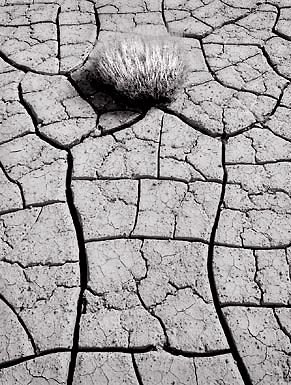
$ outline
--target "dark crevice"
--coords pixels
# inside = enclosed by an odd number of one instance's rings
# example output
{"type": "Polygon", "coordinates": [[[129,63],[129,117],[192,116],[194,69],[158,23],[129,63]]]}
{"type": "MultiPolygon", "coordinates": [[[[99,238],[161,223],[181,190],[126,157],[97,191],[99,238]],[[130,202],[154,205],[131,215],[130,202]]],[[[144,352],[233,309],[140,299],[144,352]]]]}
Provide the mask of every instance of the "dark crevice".
{"type": "MultiPolygon", "coordinates": [[[[78,352],[96,352],[104,353],[108,352],[113,353],[140,354],[144,354],[150,352],[154,352],[159,351],[156,346],[152,345],[146,345],[148,346],[130,347],[79,347],[78,352]]],[[[174,348],[167,346],[162,349],[173,356],[179,356],[188,358],[203,357],[212,357],[225,355],[227,354],[231,354],[231,350],[229,349],[211,350],[203,352],[190,352],[179,349],[174,348]]]]}
{"type": "Polygon", "coordinates": [[[67,381],[67,385],[72,385],[74,376],[78,351],[79,340],[80,322],[83,309],[83,303],[84,293],[86,289],[88,281],[88,265],[85,245],[84,238],[81,221],[76,207],[74,203],[73,191],[71,186],[72,178],[73,162],[73,158],[72,154],[68,150],[68,156],[67,158],[68,166],[66,182],[66,192],[67,202],[69,209],[75,228],[79,251],[80,282],[80,292],[78,301],[77,306],[77,312],[74,332],[73,339],[73,343],[71,353],[71,357],[67,381]]]}
{"type": "MultiPolygon", "coordinates": [[[[291,247],[291,243],[286,244],[288,245],[269,246],[262,246],[244,245],[243,248],[245,250],[279,250],[284,249],[287,247],[291,247]]],[[[237,248],[241,249],[242,247],[242,246],[237,244],[237,245],[230,244],[219,242],[214,242],[214,246],[224,247],[233,248],[237,248]]]]}
{"type": "Polygon", "coordinates": [[[260,280],[258,278],[259,267],[258,264],[258,257],[255,250],[253,250],[253,254],[255,265],[255,272],[254,277],[253,279],[257,286],[260,292],[260,304],[261,306],[264,302],[264,294],[265,294],[263,289],[262,288],[260,284],[260,280]]]}
{"type": "MultiPolygon", "coordinates": [[[[85,239],[85,243],[99,242],[104,241],[109,241],[119,239],[135,239],[143,241],[144,240],[160,240],[180,242],[198,243],[202,243],[206,245],[209,245],[209,241],[206,240],[201,238],[197,238],[185,237],[180,236],[173,238],[168,237],[170,236],[149,236],[135,235],[131,235],[130,238],[125,236],[122,233],[122,235],[93,238],[85,239]]],[[[233,247],[242,247],[240,246],[230,246],[233,247]]],[[[222,245],[220,246],[224,246],[226,245],[222,245]]]]}
{"type": "Polygon", "coordinates": [[[88,133],[84,134],[80,137],[76,139],[73,143],[70,144],[65,146],[67,149],[71,149],[78,145],[83,143],[84,141],[90,137],[95,133],[97,124],[96,124],[94,128],[91,129],[88,133]]]}
{"type": "Polygon", "coordinates": [[[221,136],[221,133],[216,132],[218,133],[213,132],[205,127],[201,122],[193,120],[184,115],[165,106],[158,106],[158,108],[162,111],[166,113],[174,116],[178,118],[183,122],[191,127],[197,131],[207,136],[211,137],[216,138],[221,136]]]}
{"type": "Polygon", "coordinates": [[[62,150],[66,150],[66,147],[61,145],[54,141],[50,139],[40,132],[39,125],[41,122],[38,118],[36,113],[31,105],[24,99],[24,95],[21,83],[20,82],[18,86],[19,100],[20,104],[22,105],[30,117],[35,128],[35,134],[41,139],[50,145],[57,149],[62,150]]]}
{"type": "Polygon", "coordinates": [[[190,237],[184,236],[186,237],[180,236],[176,236],[176,234],[173,240],[176,241],[174,242],[178,241],[194,243],[201,243],[207,245],[209,245],[209,241],[201,238],[190,237]]]}
{"type": "Polygon", "coordinates": [[[164,350],[170,354],[176,356],[181,356],[190,358],[201,357],[211,357],[218,356],[231,353],[231,350],[229,349],[214,350],[210,350],[202,352],[185,351],[181,349],[177,349],[169,346],[165,346],[167,347],[164,347],[164,350]]]}
{"type": "Polygon", "coordinates": [[[111,129],[105,130],[101,128],[101,135],[99,136],[104,136],[114,134],[112,133],[118,132],[125,129],[130,127],[139,122],[145,117],[149,110],[148,109],[143,111],[138,115],[138,116],[127,122],[117,127],[115,127],[111,129]]]}
{"type": "MultiPolygon", "coordinates": [[[[283,159],[283,158],[281,159],[265,161],[256,161],[255,163],[245,162],[227,162],[226,165],[229,166],[248,165],[256,166],[260,166],[272,164],[283,163],[290,163],[291,161],[291,159],[283,159]]],[[[287,192],[285,191],[284,191],[285,193],[287,192]]]]}
{"type": "Polygon", "coordinates": [[[284,34],[284,33],[277,30],[276,29],[274,33],[279,37],[287,41],[291,41],[291,37],[288,35],[284,34]]]}
{"type": "MultiPolygon", "coordinates": [[[[198,38],[202,38],[205,37],[210,34],[214,32],[215,27],[214,27],[209,23],[205,21],[205,18],[203,21],[203,17],[199,17],[195,16],[195,11],[193,12],[194,11],[190,12],[191,16],[194,20],[196,20],[202,24],[203,24],[207,27],[211,29],[209,32],[207,32],[199,34],[199,33],[197,34],[198,38]]],[[[198,9],[200,8],[199,6],[198,9]]]]}
{"type": "Polygon", "coordinates": [[[240,135],[253,129],[254,128],[262,128],[263,124],[264,123],[259,122],[255,121],[257,122],[252,123],[248,126],[244,127],[241,129],[237,130],[233,132],[231,132],[225,133],[227,139],[233,137],[240,135]]]}
{"type": "MultiPolygon", "coordinates": [[[[97,8],[94,0],[88,0],[88,2],[92,4],[94,9],[95,22],[97,31],[96,34],[95,44],[93,45],[95,48],[96,43],[97,43],[100,31],[101,25],[97,8]]],[[[87,58],[83,64],[87,61],[89,55],[88,54],[87,58]]]]}
{"type": "Polygon", "coordinates": [[[291,308],[291,304],[275,303],[254,303],[248,302],[250,303],[244,302],[245,303],[231,302],[225,302],[220,305],[221,308],[232,307],[241,307],[254,308],[258,308],[262,309],[267,308],[291,308]]]}
{"type": "Polygon", "coordinates": [[[224,171],[223,180],[220,199],[213,227],[211,232],[210,241],[208,252],[208,258],[207,265],[209,282],[215,308],[221,325],[229,345],[233,359],[237,362],[237,366],[242,378],[245,385],[251,385],[252,383],[249,374],[245,365],[238,351],[236,344],[234,340],[230,329],[223,314],[222,309],[220,303],[215,281],[215,276],[213,262],[215,242],[216,232],[218,228],[220,217],[221,212],[223,205],[228,176],[227,169],[225,164],[226,142],[226,134],[223,134],[221,140],[222,138],[222,166],[224,171]]]}
{"type": "Polygon", "coordinates": [[[269,65],[277,75],[285,79],[290,81],[291,77],[287,77],[287,76],[282,74],[277,68],[277,65],[273,63],[267,51],[264,46],[259,47],[261,48],[263,55],[264,56],[266,60],[269,65]]]}
{"type": "MultiPolygon", "coordinates": [[[[101,236],[97,238],[93,238],[85,239],[85,243],[99,242],[108,241],[112,241],[120,239],[129,239],[123,234],[119,234],[121,235],[111,236],[101,236]]],[[[129,237],[132,238],[136,238],[134,237],[129,237]]]]}
{"type": "MultiPolygon", "coordinates": [[[[88,301],[86,297],[85,296],[84,294],[83,296],[82,308],[81,313],[83,314],[87,314],[87,309],[88,301]]],[[[86,289],[89,290],[89,289],[90,288],[86,289]]]]}
{"type": "Polygon", "coordinates": [[[18,135],[16,135],[9,139],[5,140],[1,142],[0,141],[0,146],[4,144],[6,144],[12,142],[16,139],[22,138],[27,136],[30,135],[34,135],[35,133],[35,131],[25,131],[18,135]]]}
{"type": "MultiPolygon", "coordinates": [[[[174,217],[173,230],[171,238],[174,239],[176,238],[177,224],[177,219],[178,215],[176,214],[174,214],[174,217]]],[[[185,194],[183,200],[183,202],[185,198],[185,194]]]]}
{"type": "Polygon", "coordinates": [[[35,202],[28,205],[27,206],[26,208],[28,209],[33,208],[43,207],[60,203],[67,203],[63,200],[48,200],[50,201],[40,202],[35,202]]]}
{"type": "Polygon", "coordinates": [[[207,178],[207,180],[200,178],[193,178],[189,180],[183,179],[184,178],[168,177],[161,177],[161,175],[158,179],[156,176],[148,175],[131,175],[127,177],[123,176],[119,177],[105,176],[100,176],[100,175],[95,177],[89,176],[75,176],[71,179],[76,180],[78,180],[83,181],[81,180],[90,181],[99,181],[106,180],[104,181],[132,180],[147,180],[164,181],[168,181],[182,183],[187,184],[197,182],[195,181],[202,182],[211,182],[219,184],[222,184],[222,181],[218,179],[212,178],[207,178]]]}
{"type": "Polygon", "coordinates": [[[94,352],[99,353],[97,352],[104,353],[108,352],[111,353],[121,353],[134,354],[138,354],[147,353],[153,351],[157,351],[156,347],[152,345],[146,345],[148,346],[132,347],[83,347],[79,347],[79,352],[94,352]]]}
{"type": "Polygon", "coordinates": [[[159,135],[159,141],[157,155],[157,178],[160,179],[160,171],[161,164],[160,166],[161,155],[162,137],[163,130],[164,124],[164,116],[163,116],[161,121],[161,125],[159,135]]]}
{"type": "Polygon", "coordinates": [[[97,30],[96,33],[96,38],[94,46],[95,46],[98,40],[99,35],[101,27],[101,25],[98,12],[96,5],[94,1],[92,1],[92,2],[94,9],[95,21],[97,30]]]}
{"type": "Polygon", "coordinates": [[[17,261],[4,258],[2,261],[2,262],[7,263],[11,265],[15,265],[15,264],[24,270],[33,267],[37,267],[42,266],[50,268],[53,267],[61,267],[66,265],[67,264],[73,264],[71,265],[78,263],[78,261],[70,260],[60,263],[41,263],[43,262],[28,263],[24,265],[21,263],[17,261]]]}
{"type": "MultiPolygon", "coordinates": [[[[32,203],[27,205],[24,209],[29,209],[34,208],[43,207],[60,203],[67,203],[64,201],[60,200],[56,200],[54,201],[50,201],[38,203],[32,203]]],[[[23,208],[14,208],[16,209],[12,209],[4,210],[0,211],[0,215],[2,215],[14,213],[23,210],[23,208]]]]}
{"type": "Polygon", "coordinates": [[[23,188],[20,182],[11,178],[5,169],[5,168],[0,160],[0,167],[8,181],[14,184],[16,184],[19,190],[21,196],[22,202],[22,208],[25,209],[26,207],[26,202],[23,188]]]}
{"type": "Polygon", "coordinates": [[[138,180],[137,200],[136,207],[136,213],[134,222],[133,227],[129,234],[129,238],[131,238],[132,234],[135,230],[137,223],[139,214],[139,210],[141,195],[141,180],[138,180]]]}
{"type": "MultiPolygon", "coordinates": [[[[267,2],[265,3],[274,6],[277,10],[277,16],[274,25],[272,29],[272,32],[279,37],[284,39],[285,40],[290,41],[291,39],[291,37],[277,30],[277,25],[279,21],[281,14],[281,8],[276,4],[271,3],[273,2],[267,2]]],[[[284,8],[283,6],[282,8],[284,8]]]]}
{"type": "MultiPolygon", "coordinates": [[[[94,11],[95,20],[96,28],[96,37],[95,41],[93,45],[93,49],[95,47],[98,40],[99,35],[101,27],[101,25],[97,8],[94,0],[87,0],[93,5],[94,11]]],[[[83,65],[85,64],[87,60],[90,55],[89,53],[88,55],[83,64],[83,65]]]]}
{"type": "Polygon", "coordinates": [[[21,83],[19,83],[18,87],[18,91],[19,101],[20,103],[24,108],[27,113],[30,117],[35,128],[35,130],[40,121],[39,120],[37,117],[37,115],[30,104],[24,99],[24,95],[21,83]]]}
{"type": "Polygon", "coordinates": [[[161,3],[161,13],[163,22],[166,29],[168,33],[170,33],[169,28],[169,26],[166,19],[165,12],[165,0],[162,0],[161,3]]]}
{"type": "Polygon", "coordinates": [[[272,28],[272,32],[275,34],[277,34],[276,27],[278,23],[280,17],[280,13],[281,11],[279,6],[270,2],[266,1],[268,2],[265,3],[275,7],[277,11],[276,19],[275,20],[274,24],[272,28]]]}
{"type": "Polygon", "coordinates": [[[14,68],[21,71],[25,72],[25,73],[30,71],[30,68],[26,66],[22,65],[21,65],[17,63],[11,59],[1,51],[0,52],[0,58],[5,62],[14,68]]]}
{"type": "MultiPolygon", "coordinates": [[[[39,353],[39,349],[35,343],[35,342],[32,335],[26,325],[22,318],[17,312],[14,308],[1,293],[0,296],[0,300],[2,300],[10,309],[17,318],[19,322],[26,334],[31,344],[35,355],[36,355],[39,353]]],[[[0,369],[1,369],[3,364],[0,364],[0,369]]]]}
{"type": "Polygon", "coordinates": [[[0,216],[7,214],[11,214],[16,212],[21,211],[24,209],[22,208],[14,208],[16,209],[12,209],[4,210],[0,211],[0,216]]]}
{"type": "MultiPolygon", "coordinates": [[[[210,182],[212,181],[217,182],[217,179],[213,180],[212,178],[207,178],[205,174],[199,169],[199,166],[197,166],[190,160],[188,155],[186,155],[184,160],[175,159],[175,157],[173,157],[173,159],[179,162],[181,161],[190,166],[196,173],[200,175],[201,179],[201,181],[206,181],[210,182]]],[[[190,182],[193,180],[191,179],[188,181],[190,182]]],[[[195,179],[198,180],[199,180],[199,177],[195,179]]],[[[171,158],[170,156],[169,158],[171,158]]],[[[221,181],[220,182],[221,184],[221,181]]]]}
{"type": "MultiPolygon", "coordinates": [[[[192,178],[189,180],[184,179],[180,178],[170,177],[162,177],[162,176],[157,180],[164,181],[172,181],[180,183],[183,183],[189,186],[189,184],[196,182],[207,183],[211,182],[219,184],[222,184],[222,181],[218,179],[212,178],[192,178]]],[[[147,178],[150,179],[156,179],[154,178],[147,178]]],[[[196,169],[194,170],[198,172],[200,172],[196,170],[196,169]]],[[[189,162],[188,163],[191,165],[189,162]]]]}
{"type": "Polygon", "coordinates": [[[11,367],[36,359],[36,358],[52,354],[67,352],[70,352],[70,349],[66,348],[58,348],[56,349],[51,349],[39,352],[37,355],[30,355],[23,357],[18,358],[0,363],[0,370],[11,367]]]}
{"type": "Polygon", "coordinates": [[[56,21],[57,39],[57,53],[58,67],[58,71],[60,74],[61,66],[61,45],[60,28],[59,18],[61,11],[61,7],[59,7],[57,13],[56,17],[56,21]]]}
{"type": "Polygon", "coordinates": [[[139,385],[143,385],[143,383],[141,375],[139,371],[138,366],[136,362],[134,354],[131,354],[132,362],[136,377],[139,385]]]}
{"type": "Polygon", "coordinates": [[[199,385],[199,378],[197,372],[197,368],[196,363],[194,358],[193,360],[194,372],[196,381],[196,385],[199,385]]]}
{"type": "Polygon", "coordinates": [[[286,89],[290,84],[290,82],[286,83],[282,88],[280,94],[274,107],[269,115],[269,117],[270,117],[275,114],[275,113],[277,109],[280,105],[286,89]]]}
{"type": "Polygon", "coordinates": [[[286,137],[282,135],[279,134],[281,133],[276,132],[266,124],[268,124],[268,122],[262,126],[264,127],[262,128],[268,129],[273,134],[279,138],[282,139],[287,142],[291,142],[291,138],[286,137]]]}
{"type": "Polygon", "coordinates": [[[137,283],[137,296],[142,306],[145,310],[148,313],[154,318],[157,320],[163,331],[163,334],[165,338],[165,341],[162,347],[165,351],[169,351],[166,349],[170,349],[170,345],[169,338],[168,336],[166,327],[161,317],[154,313],[154,311],[149,309],[144,302],[139,292],[139,288],[137,283]]]}
{"type": "Polygon", "coordinates": [[[276,309],[273,309],[273,314],[280,329],[286,336],[289,340],[290,344],[291,342],[291,336],[290,332],[285,328],[287,327],[284,327],[277,313],[276,314],[276,309]]]}
{"type": "MultiPolygon", "coordinates": [[[[198,40],[205,38],[210,35],[214,32],[212,28],[212,30],[208,32],[207,31],[203,33],[191,33],[187,32],[183,33],[183,38],[189,39],[193,39],[198,40]]],[[[206,25],[208,25],[204,22],[201,22],[206,25]]],[[[194,19],[198,20],[197,18],[194,19]]]]}
{"type": "Polygon", "coordinates": [[[8,64],[14,68],[21,71],[25,73],[30,72],[37,74],[53,76],[53,75],[57,75],[59,73],[50,72],[35,70],[25,65],[20,64],[10,58],[5,54],[1,51],[0,52],[0,58],[8,64]]]}
{"type": "Polygon", "coordinates": [[[261,4],[260,2],[256,1],[255,5],[251,7],[252,6],[247,6],[242,3],[237,2],[237,7],[236,4],[230,4],[226,2],[228,1],[222,0],[219,1],[226,6],[226,7],[234,9],[243,9],[247,10],[251,12],[253,10],[257,8],[257,6],[261,4]]]}
{"type": "MultiPolygon", "coordinates": [[[[30,27],[30,28],[35,25],[39,25],[54,24],[52,23],[54,22],[50,21],[40,20],[42,21],[37,21],[26,23],[12,24],[4,23],[6,24],[0,23],[0,27],[8,27],[13,28],[26,27],[30,27]]],[[[21,4],[24,4],[22,1],[21,4]]],[[[36,38],[33,39],[37,40],[36,38]]],[[[29,2],[28,4],[30,4],[29,2]]],[[[42,3],[43,5],[43,2],[42,3]]]]}

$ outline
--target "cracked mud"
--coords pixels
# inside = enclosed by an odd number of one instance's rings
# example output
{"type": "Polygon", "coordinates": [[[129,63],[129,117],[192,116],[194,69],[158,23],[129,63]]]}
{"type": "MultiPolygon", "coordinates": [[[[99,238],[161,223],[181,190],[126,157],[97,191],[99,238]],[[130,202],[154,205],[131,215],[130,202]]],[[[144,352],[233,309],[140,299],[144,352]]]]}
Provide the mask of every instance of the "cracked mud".
{"type": "Polygon", "coordinates": [[[25,1],[3,0],[0,6],[0,122],[0,385],[7,385],[212,385],[286,385],[291,383],[291,296],[290,274],[291,252],[291,7],[290,0],[246,1],[126,0],[89,0],[25,1]],[[98,46],[119,34],[140,33],[176,35],[184,49],[190,69],[185,85],[174,102],[146,110],[122,105],[94,83],[92,71],[98,46]]]}

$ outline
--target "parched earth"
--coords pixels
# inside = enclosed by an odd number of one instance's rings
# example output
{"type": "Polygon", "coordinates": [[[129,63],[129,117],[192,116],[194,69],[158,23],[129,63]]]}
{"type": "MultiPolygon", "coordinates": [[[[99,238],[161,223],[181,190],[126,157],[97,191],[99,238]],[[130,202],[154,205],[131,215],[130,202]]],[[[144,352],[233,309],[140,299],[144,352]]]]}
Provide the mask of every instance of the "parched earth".
{"type": "Polygon", "coordinates": [[[54,0],[1,0],[0,31],[0,230],[1,234],[0,277],[0,385],[286,385],[291,383],[291,297],[290,293],[291,231],[291,0],[241,0],[107,0],[54,0]],[[123,33],[139,33],[176,35],[185,50],[190,69],[185,86],[173,103],[144,110],[124,107],[95,85],[92,70],[99,45],[123,33]]]}

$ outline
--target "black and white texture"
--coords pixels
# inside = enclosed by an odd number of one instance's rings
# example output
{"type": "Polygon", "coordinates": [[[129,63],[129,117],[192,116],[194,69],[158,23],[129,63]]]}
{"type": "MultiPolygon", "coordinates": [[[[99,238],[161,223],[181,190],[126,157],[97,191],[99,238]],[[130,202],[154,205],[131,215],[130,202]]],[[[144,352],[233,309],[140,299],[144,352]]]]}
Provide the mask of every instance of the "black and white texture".
{"type": "Polygon", "coordinates": [[[151,0],[39,1],[3,0],[0,6],[0,120],[0,385],[273,385],[288,385],[291,381],[291,310],[290,306],[291,216],[291,0],[245,1],[223,0],[151,0]],[[185,49],[190,69],[183,87],[172,103],[145,109],[122,105],[94,83],[92,68],[100,44],[131,32],[174,36],[185,49]]]}

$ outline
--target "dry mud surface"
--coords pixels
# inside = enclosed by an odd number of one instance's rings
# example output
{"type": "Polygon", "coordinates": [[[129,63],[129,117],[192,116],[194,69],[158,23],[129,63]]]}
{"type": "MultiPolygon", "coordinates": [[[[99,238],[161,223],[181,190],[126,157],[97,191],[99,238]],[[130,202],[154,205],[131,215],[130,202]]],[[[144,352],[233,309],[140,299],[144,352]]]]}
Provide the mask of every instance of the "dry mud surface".
{"type": "Polygon", "coordinates": [[[291,383],[291,342],[290,273],[291,248],[291,0],[250,1],[220,0],[111,0],[81,1],[1,0],[0,31],[0,230],[1,234],[0,277],[0,385],[286,385],[291,383]],[[142,32],[178,35],[189,61],[190,71],[184,88],[172,104],[143,111],[125,108],[94,86],[90,74],[98,44],[121,34],[142,32]]]}

